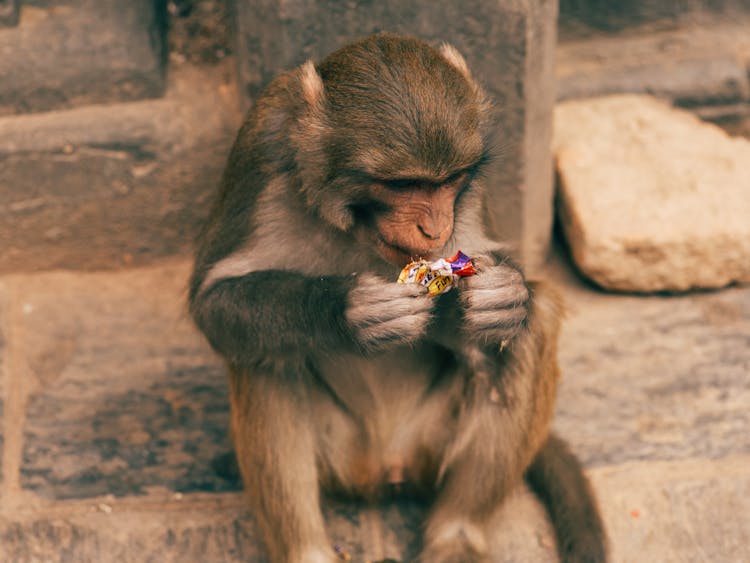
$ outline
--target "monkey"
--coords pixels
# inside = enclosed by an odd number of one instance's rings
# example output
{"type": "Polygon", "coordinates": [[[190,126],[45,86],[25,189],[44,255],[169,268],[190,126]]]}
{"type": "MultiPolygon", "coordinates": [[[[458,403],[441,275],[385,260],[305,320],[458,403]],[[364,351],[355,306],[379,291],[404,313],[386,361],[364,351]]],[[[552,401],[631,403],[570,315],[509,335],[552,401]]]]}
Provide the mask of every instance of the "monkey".
{"type": "Polygon", "coordinates": [[[310,61],[275,78],[254,103],[234,142],[210,216],[199,238],[189,292],[189,309],[198,327],[229,367],[230,429],[246,493],[272,561],[286,563],[330,563],[339,560],[326,533],[320,496],[328,491],[374,500],[397,484],[430,496],[419,559],[422,563],[491,562],[487,524],[510,491],[525,481],[547,506],[563,562],[605,562],[608,542],[594,495],[577,458],[550,429],[559,372],[555,357],[563,304],[549,286],[528,280],[503,247],[486,236],[482,222],[484,171],[492,154],[492,102],[473,76],[460,52],[447,43],[437,48],[419,39],[381,32],[340,48],[316,64],[310,61]],[[431,298],[420,286],[395,283],[403,266],[415,257],[430,259],[452,255],[458,248],[473,258],[477,272],[443,295],[431,298]]]}

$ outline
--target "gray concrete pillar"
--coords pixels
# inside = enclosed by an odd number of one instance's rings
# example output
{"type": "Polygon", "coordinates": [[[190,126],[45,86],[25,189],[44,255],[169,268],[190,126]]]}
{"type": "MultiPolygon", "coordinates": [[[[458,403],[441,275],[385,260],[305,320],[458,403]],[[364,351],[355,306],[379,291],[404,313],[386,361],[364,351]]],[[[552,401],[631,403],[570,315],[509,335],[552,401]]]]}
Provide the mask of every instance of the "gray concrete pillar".
{"type": "Polygon", "coordinates": [[[17,25],[18,17],[18,0],[0,0],[0,27],[17,25]]]}
{"type": "Polygon", "coordinates": [[[341,2],[337,0],[302,0],[291,2],[272,0],[236,0],[238,39],[238,62],[241,81],[249,101],[281,70],[291,68],[311,58],[317,61],[331,51],[366,34],[385,31],[414,35],[436,43],[448,41],[463,53],[476,76],[497,102],[496,129],[497,157],[488,170],[487,226],[494,237],[514,245],[517,255],[531,272],[543,261],[547,251],[552,226],[553,180],[550,145],[552,108],[554,97],[554,49],[556,37],[557,0],[508,0],[503,2],[434,0],[363,2],[341,2]]]}

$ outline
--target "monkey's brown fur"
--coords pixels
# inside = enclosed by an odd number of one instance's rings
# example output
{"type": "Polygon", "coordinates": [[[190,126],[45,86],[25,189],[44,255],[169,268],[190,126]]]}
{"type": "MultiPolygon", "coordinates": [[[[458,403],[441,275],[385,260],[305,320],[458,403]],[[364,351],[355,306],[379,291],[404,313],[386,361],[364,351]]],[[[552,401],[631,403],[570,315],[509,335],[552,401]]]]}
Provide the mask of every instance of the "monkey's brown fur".
{"type": "Polygon", "coordinates": [[[486,132],[491,108],[459,54],[449,45],[437,50],[416,40],[380,33],[335,52],[315,67],[310,62],[277,78],[257,101],[235,143],[209,223],[202,236],[191,284],[191,309],[198,325],[230,367],[232,431],[244,483],[273,561],[296,563],[335,562],[318,503],[320,486],[360,496],[374,496],[394,479],[432,492],[433,501],[424,536],[423,563],[491,561],[485,525],[509,491],[525,477],[548,507],[565,561],[605,561],[605,536],[593,497],[577,461],[560,440],[549,433],[558,376],[556,351],[561,305],[550,289],[524,281],[523,275],[483,233],[481,226],[481,172],[489,151],[486,132]],[[409,256],[449,256],[459,248],[476,259],[479,272],[449,293],[434,299],[393,281],[409,256]]]}

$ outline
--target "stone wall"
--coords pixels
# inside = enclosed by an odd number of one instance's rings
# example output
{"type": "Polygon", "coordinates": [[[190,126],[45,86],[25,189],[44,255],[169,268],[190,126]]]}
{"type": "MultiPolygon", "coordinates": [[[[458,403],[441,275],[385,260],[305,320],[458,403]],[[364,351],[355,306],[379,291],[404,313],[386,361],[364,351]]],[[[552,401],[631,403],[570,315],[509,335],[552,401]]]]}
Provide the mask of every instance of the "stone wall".
{"type": "Polygon", "coordinates": [[[511,0],[502,3],[433,1],[354,3],[320,0],[288,3],[269,0],[185,0],[174,4],[159,0],[0,0],[0,77],[0,124],[0,271],[64,268],[105,268],[149,262],[167,255],[188,254],[241,118],[239,101],[245,110],[271,77],[310,58],[317,59],[356,37],[382,30],[413,34],[436,43],[448,40],[463,52],[477,76],[498,103],[495,126],[497,155],[488,172],[487,226],[494,236],[515,246],[517,256],[533,271],[546,257],[552,222],[551,112],[556,89],[561,98],[624,91],[655,92],[688,105],[737,103],[747,99],[750,91],[747,69],[748,39],[741,26],[727,15],[750,14],[750,0],[650,1],[562,0],[561,34],[571,39],[556,47],[557,0],[511,0]],[[668,30],[666,35],[648,34],[650,27],[695,20],[700,14],[723,16],[726,30],[714,33],[715,25],[668,30]],[[605,32],[627,30],[625,36],[605,32]],[[229,11],[235,20],[221,19],[229,11]],[[173,7],[170,26],[168,5],[173,7]]]}
{"type": "MultiPolygon", "coordinates": [[[[552,223],[551,111],[554,97],[553,70],[557,1],[515,0],[499,4],[474,1],[469,6],[448,2],[379,2],[357,6],[334,1],[287,3],[263,0],[181,2],[172,12],[206,15],[205,6],[233,6],[236,17],[236,46],[212,48],[214,72],[206,67],[206,56],[197,62],[177,51],[167,54],[166,3],[162,0],[140,0],[124,3],[113,0],[31,0],[21,2],[17,26],[0,29],[1,74],[12,78],[0,83],[0,158],[6,163],[0,176],[0,242],[6,250],[0,256],[0,270],[29,270],[54,267],[97,268],[144,262],[172,253],[185,253],[206,211],[206,202],[214,188],[229,145],[241,120],[231,109],[233,73],[224,56],[234,50],[244,108],[275,74],[311,58],[318,58],[349,41],[381,29],[415,35],[436,43],[448,40],[464,53],[476,74],[497,102],[496,135],[498,154],[487,175],[489,189],[487,223],[493,235],[515,246],[519,258],[532,268],[545,259],[552,223]],[[219,98],[219,117],[207,148],[193,147],[193,135],[205,139],[205,126],[185,120],[204,111],[193,109],[187,76],[192,76],[206,103],[219,98]],[[202,66],[194,73],[183,72],[183,66],[202,66]],[[178,100],[172,94],[179,89],[186,96],[178,100]],[[117,118],[129,114],[131,121],[117,118]]],[[[171,29],[196,34],[188,41],[200,41],[200,25],[184,28],[171,29]]],[[[16,3],[0,3],[0,14],[15,14],[16,3]]]]}
{"type": "Polygon", "coordinates": [[[240,117],[232,63],[219,56],[210,62],[187,60],[184,38],[191,35],[181,21],[170,31],[179,49],[168,62],[166,4],[163,0],[36,0],[20,2],[20,18],[14,27],[0,27],[0,171],[0,271],[26,271],[56,268],[99,269],[146,263],[165,256],[190,253],[195,234],[207,212],[209,198],[216,185],[240,117]]]}

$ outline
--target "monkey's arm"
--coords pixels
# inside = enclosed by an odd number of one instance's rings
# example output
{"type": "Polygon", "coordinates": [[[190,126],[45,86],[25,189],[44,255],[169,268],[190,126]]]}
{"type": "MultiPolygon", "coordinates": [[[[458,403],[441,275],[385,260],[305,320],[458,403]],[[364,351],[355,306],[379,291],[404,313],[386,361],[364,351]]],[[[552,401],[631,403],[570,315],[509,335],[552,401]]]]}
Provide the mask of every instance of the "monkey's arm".
{"type": "Polygon", "coordinates": [[[407,342],[416,339],[428,324],[432,302],[412,287],[393,283],[385,283],[372,276],[308,276],[292,271],[268,270],[220,280],[196,295],[192,301],[191,311],[197,323],[215,349],[234,365],[242,365],[269,358],[303,357],[313,352],[378,349],[392,342],[407,342]]]}

